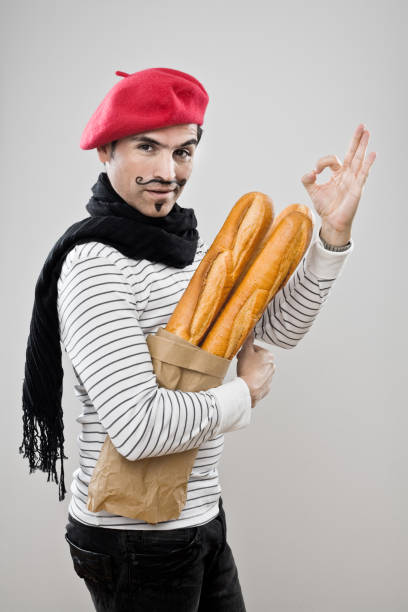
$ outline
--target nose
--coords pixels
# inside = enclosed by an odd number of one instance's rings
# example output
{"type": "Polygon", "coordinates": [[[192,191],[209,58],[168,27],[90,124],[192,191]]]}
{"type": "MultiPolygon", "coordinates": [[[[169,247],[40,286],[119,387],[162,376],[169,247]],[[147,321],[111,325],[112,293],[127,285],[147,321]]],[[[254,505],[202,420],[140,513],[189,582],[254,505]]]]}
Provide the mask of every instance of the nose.
{"type": "MultiPolygon", "coordinates": [[[[156,162],[153,174],[154,178],[156,178],[166,182],[175,181],[176,177],[175,166],[175,162],[173,158],[172,154],[167,151],[162,151],[160,155],[156,158],[156,162]]],[[[173,182],[172,189],[176,186],[173,182]]]]}

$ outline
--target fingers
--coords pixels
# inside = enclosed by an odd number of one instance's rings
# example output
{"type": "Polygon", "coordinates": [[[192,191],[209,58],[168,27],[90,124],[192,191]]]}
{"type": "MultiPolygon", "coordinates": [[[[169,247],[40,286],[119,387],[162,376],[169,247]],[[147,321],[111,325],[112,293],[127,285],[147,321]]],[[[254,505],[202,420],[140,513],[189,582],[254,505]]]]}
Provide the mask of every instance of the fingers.
{"type": "Polygon", "coordinates": [[[275,373],[275,369],[276,369],[274,365],[272,365],[272,366],[266,380],[269,385],[272,381],[273,377],[275,373]]]}
{"type": "Polygon", "coordinates": [[[275,363],[274,356],[270,353],[264,349],[261,349],[265,352],[259,357],[257,366],[259,373],[263,376],[268,376],[272,375],[276,369],[276,365],[275,363]]]}
{"type": "Polygon", "coordinates": [[[341,162],[336,155],[328,155],[323,157],[318,160],[316,166],[316,170],[317,174],[321,173],[326,167],[330,167],[334,171],[339,170],[342,166],[341,162]]]}
{"type": "Polygon", "coordinates": [[[342,167],[341,161],[339,159],[336,155],[329,155],[321,158],[317,161],[316,168],[310,172],[304,175],[301,180],[306,189],[310,192],[317,186],[316,181],[317,175],[321,173],[326,167],[330,167],[334,171],[339,171],[342,167]]]}
{"type": "Polygon", "coordinates": [[[316,179],[316,173],[314,170],[304,175],[301,179],[301,181],[306,188],[306,189],[315,183],[316,179]]]}
{"type": "Polygon", "coordinates": [[[361,189],[364,185],[369,173],[369,171],[373,163],[376,158],[376,154],[375,152],[371,152],[365,160],[359,173],[357,179],[357,184],[361,189]]]}
{"type": "Polygon", "coordinates": [[[349,149],[344,159],[343,163],[343,167],[347,167],[350,166],[354,156],[359,144],[365,128],[365,125],[362,123],[357,126],[355,131],[350,144],[349,149]]]}
{"type": "Polygon", "coordinates": [[[260,353],[266,363],[275,361],[274,360],[274,355],[267,349],[254,344],[253,348],[256,353],[260,353]]]}
{"type": "Polygon", "coordinates": [[[275,363],[272,363],[270,368],[270,372],[268,378],[268,379],[271,383],[276,370],[276,366],[275,363]]]}
{"type": "Polygon", "coordinates": [[[266,349],[260,349],[265,352],[264,353],[263,357],[265,362],[274,364],[274,355],[271,353],[266,349]]]}
{"type": "Polygon", "coordinates": [[[326,167],[330,167],[333,172],[350,167],[354,174],[358,177],[360,184],[364,184],[371,166],[375,159],[376,155],[373,151],[368,158],[368,163],[364,160],[369,138],[369,132],[366,128],[365,124],[360,123],[357,127],[354,133],[347,153],[342,164],[337,155],[328,155],[321,158],[317,161],[316,168],[303,176],[301,180],[306,189],[310,194],[315,191],[319,186],[316,182],[317,175],[321,173],[326,167]]]}
{"type": "Polygon", "coordinates": [[[257,401],[258,401],[264,398],[270,391],[272,385],[275,368],[273,367],[266,378],[265,379],[264,383],[260,389],[258,391],[257,397],[257,401]]]}
{"type": "Polygon", "coordinates": [[[357,176],[359,172],[363,163],[367,146],[369,137],[369,133],[368,130],[365,130],[362,135],[358,146],[353,158],[351,162],[351,171],[357,176]]]}

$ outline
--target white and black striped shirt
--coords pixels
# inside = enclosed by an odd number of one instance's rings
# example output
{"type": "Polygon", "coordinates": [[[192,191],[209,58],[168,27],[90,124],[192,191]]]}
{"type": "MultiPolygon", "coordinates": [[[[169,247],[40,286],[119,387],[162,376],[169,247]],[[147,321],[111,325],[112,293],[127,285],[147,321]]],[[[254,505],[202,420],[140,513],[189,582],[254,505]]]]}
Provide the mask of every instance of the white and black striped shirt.
{"type": "MultiPolygon", "coordinates": [[[[204,524],[218,514],[218,501],[221,491],[217,467],[223,449],[224,433],[247,426],[251,416],[250,394],[246,383],[239,377],[214,389],[197,393],[166,390],[157,386],[145,337],[166,324],[208,247],[200,238],[193,264],[180,270],[163,264],[127,258],[114,248],[99,242],[91,242],[74,246],[65,257],[58,283],[58,310],[61,340],[73,366],[77,381],[75,391],[82,404],[82,412],[76,420],[82,425],[78,438],[79,467],[73,474],[69,512],[74,518],[88,525],[122,529],[170,529],[204,524]],[[118,451],[129,460],[134,460],[182,451],[195,447],[199,448],[188,484],[186,504],[178,519],[154,525],[102,511],[94,513],[87,509],[88,484],[107,433],[118,451]]],[[[312,244],[288,283],[273,299],[255,327],[255,337],[283,348],[293,348],[307,332],[325,301],[332,285],[354,245],[344,252],[327,251],[318,237],[312,244]]]]}

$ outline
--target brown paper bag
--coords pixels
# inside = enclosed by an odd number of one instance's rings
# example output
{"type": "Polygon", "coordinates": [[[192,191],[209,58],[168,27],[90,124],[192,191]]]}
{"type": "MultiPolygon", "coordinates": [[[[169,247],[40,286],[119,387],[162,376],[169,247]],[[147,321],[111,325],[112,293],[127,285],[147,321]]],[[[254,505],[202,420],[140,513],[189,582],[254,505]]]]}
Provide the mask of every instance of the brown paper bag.
{"type": "MultiPolygon", "coordinates": [[[[140,519],[152,524],[178,518],[186,502],[188,480],[199,448],[176,453],[134,461],[126,460],[116,449],[107,435],[88,488],[88,509],[93,512],[105,510],[111,513],[135,519],[140,519]]],[[[155,335],[148,335],[147,342],[158,384],[167,389],[187,391],[203,391],[221,384],[232,361],[213,355],[160,327],[155,335]]]]}

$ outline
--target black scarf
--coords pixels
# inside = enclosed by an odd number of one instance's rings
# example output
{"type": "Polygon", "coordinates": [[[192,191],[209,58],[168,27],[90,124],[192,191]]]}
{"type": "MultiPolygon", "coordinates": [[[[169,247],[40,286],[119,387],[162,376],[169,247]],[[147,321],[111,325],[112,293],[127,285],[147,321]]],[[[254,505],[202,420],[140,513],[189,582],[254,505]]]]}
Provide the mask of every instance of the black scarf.
{"type": "Polygon", "coordinates": [[[128,257],[135,259],[145,259],[178,268],[182,268],[192,263],[196,252],[198,238],[197,223],[193,209],[183,208],[175,203],[170,213],[164,217],[147,217],[124,201],[113,188],[106,173],[102,172],[92,189],[93,195],[86,206],[90,216],[70,226],[54,245],[46,259],[35,286],[35,297],[26,352],[25,375],[22,392],[24,435],[19,452],[29,459],[30,473],[38,469],[48,473],[48,479],[59,483],[59,501],[64,500],[66,491],[64,481],[63,459],[68,459],[64,454],[63,415],[61,403],[63,387],[63,374],[57,305],[57,285],[63,262],[68,252],[77,244],[96,241],[112,246],[128,257]],[[56,461],[61,459],[60,482],[57,475],[56,461]]]}

